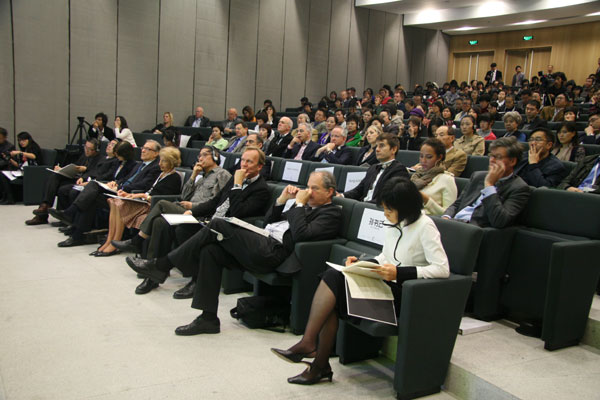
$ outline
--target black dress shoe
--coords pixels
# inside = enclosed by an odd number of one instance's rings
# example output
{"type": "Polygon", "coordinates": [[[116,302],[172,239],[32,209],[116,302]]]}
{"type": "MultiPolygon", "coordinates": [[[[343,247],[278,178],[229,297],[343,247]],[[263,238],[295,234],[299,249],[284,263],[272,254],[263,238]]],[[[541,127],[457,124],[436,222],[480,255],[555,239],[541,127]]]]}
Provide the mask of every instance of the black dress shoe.
{"type": "Polygon", "coordinates": [[[218,318],[214,320],[207,320],[200,316],[191,323],[187,325],[178,327],[175,331],[176,335],[184,336],[188,336],[200,334],[215,334],[220,332],[220,322],[218,318]]]}
{"type": "Polygon", "coordinates": [[[98,250],[94,256],[97,257],[108,257],[113,255],[120,254],[121,251],[117,249],[114,250],[110,252],[99,251],[98,250]]]}
{"type": "Polygon", "coordinates": [[[123,252],[141,253],[141,249],[139,249],[133,244],[133,240],[131,239],[127,239],[129,240],[120,241],[112,240],[111,243],[113,246],[123,252]]]}
{"type": "Polygon", "coordinates": [[[279,357],[288,362],[295,363],[299,363],[304,358],[314,358],[316,354],[315,355],[316,350],[309,353],[295,353],[288,350],[283,350],[275,348],[271,348],[272,352],[279,357]]]}
{"type": "Polygon", "coordinates": [[[66,226],[62,226],[58,228],[58,231],[61,233],[65,233],[72,232],[73,228],[74,229],[72,225],[68,225],[66,226]]]}
{"type": "Polygon", "coordinates": [[[32,219],[25,221],[25,224],[29,226],[33,226],[37,225],[48,224],[48,219],[47,215],[45,216],[36,215],[32,219]]]}
{"type": "Polygon", "coordinates": [[[173,293],[173,298],[178,299],[185,299],[192,298],[194,294],[195,286],[196,285],[195,281],[192,280],[182,288],[173,293]]]}
{"type": "Polygon", "coordinates": [[[135,292],[137,294],[145,294],[158,287],[160,285],[149,278],[145,278],[141,284],[136,287],[135,292]]]}
{"type": "Polygon", "coordinates": [[[126,259],[127,264],[136,272],[146,278],[150,278],[154,281],[160,283],[164,283],[169,273],[162,271],[158,270],[156,266],[156,259],[147,260],[140,258],[132,257],[128,256],[126,259]]]}
{"type": "Polygon", "coordinates": [[[58,243],[58,247],[71,247],[83,245],[86,243],[81,239],[75,239],[72,237],[70,237],[64,241],[58,243]]]}
{"type": "Polygon", "coordinates": [[[72,222],[71,217],[64,212],[65,211],[54,209],[56,208],[49,208],[48,211],[51,216],[60,221],[68,225],[72,224],[72,222]]]}
{"type": "Polygon", "coordinates": [[[322,368],[312,363],[311,364],[307,363],[308,367],[305,371],[298,375],[290,378],[288,378],[288,382],[294,384],[311,385],[320,382],[323,378],[328,379],[330,383],[332,380],[333,373],[329,364],[322,368]]]}

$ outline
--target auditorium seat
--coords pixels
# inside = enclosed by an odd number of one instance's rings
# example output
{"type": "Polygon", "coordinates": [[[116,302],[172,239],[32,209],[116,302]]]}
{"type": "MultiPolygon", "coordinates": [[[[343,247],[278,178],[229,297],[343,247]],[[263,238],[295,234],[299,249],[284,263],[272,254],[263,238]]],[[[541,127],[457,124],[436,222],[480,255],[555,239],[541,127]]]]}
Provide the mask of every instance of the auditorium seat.
{"type": "Polygon", "coordinates": [[[44,193],[45,183],[51,173],[45,169],[48,168],[53,168],[56,162],[57,151],[53,149],[46,149],[42,148],[41,151],[43,165],[31,166],[25,166],[23,169],[23,181],[17,179],[11,182],[13,186],[22,186],[23,201],[24,205],[38,205],[42,200],[44,193]]]}
{"type": "Polygon", "coordinates": [[[489,156],[477,156],[469,155],[467,158],[467,163],[463,172],[460,177],[465,178],[470,178],[474,172],[481,171],[487,171],[489,166],[489,156]]]}

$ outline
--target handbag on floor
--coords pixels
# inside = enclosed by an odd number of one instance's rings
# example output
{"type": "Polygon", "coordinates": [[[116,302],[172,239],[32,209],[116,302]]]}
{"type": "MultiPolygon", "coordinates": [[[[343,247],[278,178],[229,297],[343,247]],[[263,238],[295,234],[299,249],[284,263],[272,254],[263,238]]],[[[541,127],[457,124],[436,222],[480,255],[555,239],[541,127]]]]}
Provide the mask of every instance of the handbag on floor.
{"type": "Polygon", "coordinates": [[[274,296],[250,296],[237,299],[237,307],[230,310],[230,313],[233,318],[240,320],[251,329],[267,329],[281,332],[285,332],[285,326],[289,323],[290,311],[290,303],[274,296]],[[278,329],[273,329],[276,327],[283,327],[278,329]]]}

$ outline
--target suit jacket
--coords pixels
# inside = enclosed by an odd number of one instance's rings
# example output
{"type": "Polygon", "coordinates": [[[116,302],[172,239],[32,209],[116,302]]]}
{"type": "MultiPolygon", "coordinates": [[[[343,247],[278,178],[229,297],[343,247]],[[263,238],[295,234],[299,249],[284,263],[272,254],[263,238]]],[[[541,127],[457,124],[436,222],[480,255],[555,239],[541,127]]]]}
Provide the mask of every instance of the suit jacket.
{"type": "Polygon", "coordinates": [[[600,136],[594,135],[593,136],[589,135],[585,134],[587,135],[581,137],[581,143],[584,144],[592,144],[596,145],[600,144],[600,136]]]}
{"type": "Polygon", "coordinates": [[[267,213],[265,219],[265,224],[276,222],[286,219],[289,223],[289,229],[285,233],[283,237],[283,245],[286,251],[291,254],[277,269],[278,272],[286,274],[292,274],[301,270],[302,264],[293,251],[296,243],[310,241],[319,241],[333,239],[338,236],[341,224],[342,214],[341,208],[330,203],[316,208],[304,207],[293,207],[283,214],[284,205],[278,206],[276,203],[267,213]]]}
{"type": "Polygon", "coordinates": [[[272,140],[267,151],[266,155],[276,157],[282,157],[287,149],[287,147],[293,138],[291,131],[287,135],[281,136],[278,132],[276,137],[272,140]]]}
{"type": "Polygon", "coordinates": [[[369,145],[365,145],[360,149],[357,160],[354,164],[359,166],[361,165],[368,164],[368,166],[370,166],[378,164],[379,162],[376,157],[376,152],[374,149],[371,153],[364,161],[363,159],[364,155],[368,152],[371,146],[369,145]]]}
{"type": "Polygon", "coordinates": [[[541,114],[541,118],[542,118],[547,121],[551,121],[555,122],[564,121],[564,109],[560,110],[554,117],[555,110],[555,106],[547,106],[542,109],[541,114]]]}
{"type": "MultiPolygon", "coordinates": [[[[381,163],[369,167],[365,176],[355,188],[349,191],[343,193],[344,197],[360,201],[364,201],[365,197],[366,197],[382,167],[381,163]]],[[[375,188],[371,202],[372,203],[376,203],[383,187],[387,180],[393,177],[402,176],[409,178],[408,172],[405,166],[397,160],[393,160],[391,164],[384,170],[375,188]]]]}
{"type": "Polygon", "coordinates": [[[87,157],[84,155],[77,161],[76,165],[85,166],[86,170],[81,176],[85,181],[89,177],[93,177],[96,172],[96,167],[103,157],[99,152],[93,157],[87,157]]]}
{"type": "MultiPolygon", "coordinates": [[[[492,70],[488,70],[486,74],[484,79],[487,83],[488,82],[492,79],[493,73],[493,71],[492,70]]],[[[500,81],[502,80],[502,72],[498,70],[496,70],[496,75],[495,80],[500,81]]]]}
{"type": "Polygon", "coordinates": [[[395,135],[398,135],[399,133],[399,126],[391,123],[387,126],[382,127],[383,132],[386,133],[391,133],[395,135]]]}
{"type": "Polygon", "coordinates": [[[540,187],[544,186],[549,187],[556,187],[564,178],[568,174],[563,164],[555,155],[551,154],[536,164],[529,164],[527,153],[525,153],[522,159],[517,165],[514,170],[514,173],[520,176],[529,186],[540,187]]]}
{"type": "Polygon", "coordinates": [[[203,203],[198,204],[191,209],[192,213],[196,218],[203,217],[211,217],[222,203],[228,198],[230,203],[226,216],[230,216],[240,218],[263,215],[265,208],[269,201],[270,197],[268,186],[264,178],[260,177],[243,190],[239,189],[233,189],[234,176],[232,177],[218,194],[211,199],[203,203]]]}
{"type": "MultiPolygon", "coordinates": [[[[307,145],[302,155],[301,160],[311,160],[320,146],[316,143],[310,140],[307,145]]],[[[301,148],[301,144],[296,143],[291,150],[286,147],[286,151],[284,152],[283,157],[287,159],[294,159],[297,155],[301,148]]]]}
{"type": "Polygon", "coordinates": [[[120,162],[117,163],[116,167],[112,173],[108,178],[107,181],[115,181],[119,187],[120,186],[125,183],[131,174],[139,167],[139,163],[134,160],[127,160],[123,165],[115,177],[114,174],[119,168],[120,162]]]}
{"type": "Polygon", "coordinates": [[[325,151],[320,154],[322,155],[317,156],[316,153],[312,160],[321,162],[320,161],[324,160],[329,163],[335,164],[348,165],[352,165],[352,150],[345,146],[339,146],[335,152],[328,153],[325,151]]]}
{"type": "MultiPolygon", "coordinates": [[[[191,127],[193,123],[196,119],[195,115],[190,115],[186,120],[184,126],[189,127],[191,127]]],[[[201,117],[200,127],[210,127],[210,122],[209,118],[202,116],[204,117],[201,117]]]]}
{"type": "Polygon", "coordinates": [[[526,117],[523,121],[519,129],[521,129],[533,131],[539,128],[547,128],[547,121],[543,119],[538,116],[537,116],[529,123],[528,124],[526,117]]]}
{"type": "MultiPolygon", "coordinates": [[[[104,127],[104,129],[103,136],[110,141],[111,140],[115,139],[115,135],[113,129],[109,127],[104,127]]],[[[88,130],[88,138],[94,138],[98,139],[98,132],[94,130],[92,126],[90,126],[88,130]]]]}
{"type": "Polygon", "coordinates": [[[92,178],[101,181],[110,181],[115,179],[114,174],[120,164],[119,160],[115,157],[108,158],[103,156],[96,165],[94,169],[86,171],[86,174],[92,178]]]}
{"type": "Polygon", "coordinates": [[[181,187],[182,189],[181,180],[181,175],[176,171],[175,171],[158,182],[148,191],[151,196],[160,195],[176,195],[181,193],[181,187]]]}
{"type": "Polygon", "coordinates": [[[400,139],[400,150],[408,150],[419,151],[422,144],[425,140],[424,138],[420,136],[412,137],[407,133],[398,138],[400,139]]]}
{"type": "Polygon", "coordinates": [[[452,149],[446,152],[445,158],[443,162],[444,167],[448,172],[452,173],[455,177],[459,177],[463,172],[466,166],[467,160],[467,156],[465,152],[452,146],[452,149]]]}
{"type": "MultiPolygon", "coordinates": [[[[481,205],[474,210],[471,218],[470,223],[483,227],[503,228],[512,225],[516,220],[518,216],[525,207],[529,199],[530,193],[530,187],[518,176],[513,174],[507,180],[499,181],[496,185],[497,193],[487,197],[483,200],[481,205]]],[[[468,206],[473,204],[479,197],[484,186],[484,181],[488,171],[478,171],[473,174],[469,182],[456,201],[443,214],[453,217],[461,210],[468,206]]]]}
{"type": "MultiPolygon", "coordinates": [[[[146,192],[151,188],[155,181],[161,173],[159,165],[159,161],[158,157],[147,165],[140,171],[130,183],[124,183],[121,189],[131,194],[134,191],[139,191],[146,192]]],[[[129,178],[135,174],[138,168],[134,168],[129,175],[125,181],[126,182],[129,178]]]]}
{"type": "MultiPolygon", "coordinates": [[[[581,161],[577,163],[577,164],[569,174],[563,180],[557,187],[558,189],[565,190],[571,187],[578,187],[585,179],[589,174],[592,169],[598,160],[599,155],[597,154],[587,156],[581,161]]],[[[600,194],[600,188],[589,193],[600,194]]]]}

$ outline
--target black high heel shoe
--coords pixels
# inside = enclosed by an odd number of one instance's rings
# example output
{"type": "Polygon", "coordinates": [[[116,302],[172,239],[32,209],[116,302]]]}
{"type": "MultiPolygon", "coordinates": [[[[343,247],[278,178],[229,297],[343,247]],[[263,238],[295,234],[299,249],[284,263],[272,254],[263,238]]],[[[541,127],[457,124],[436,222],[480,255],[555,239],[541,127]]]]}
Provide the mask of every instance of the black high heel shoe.
{"type": "Polygon", "coordinates": [[[288,350],[283,350],[274,348],[270,348],[272,352],[279,357],[288,362],[295,363],[299,363],[305,358],[314,358],[316,350],[308,353],[294,353],[288,350]]]}
{"type": "Polygon", "coordinates": [[[324,368],[319,367],[313,363],[308,363],[304,362],[308,365],[308,368],[300,374],[296,376],[288,378],[288,383],[297,384],[307,385],[311,385],[319,382],[325,378],[330,382],[332,382],[333,373],[329,364],[329,362],[324,368]]]}

